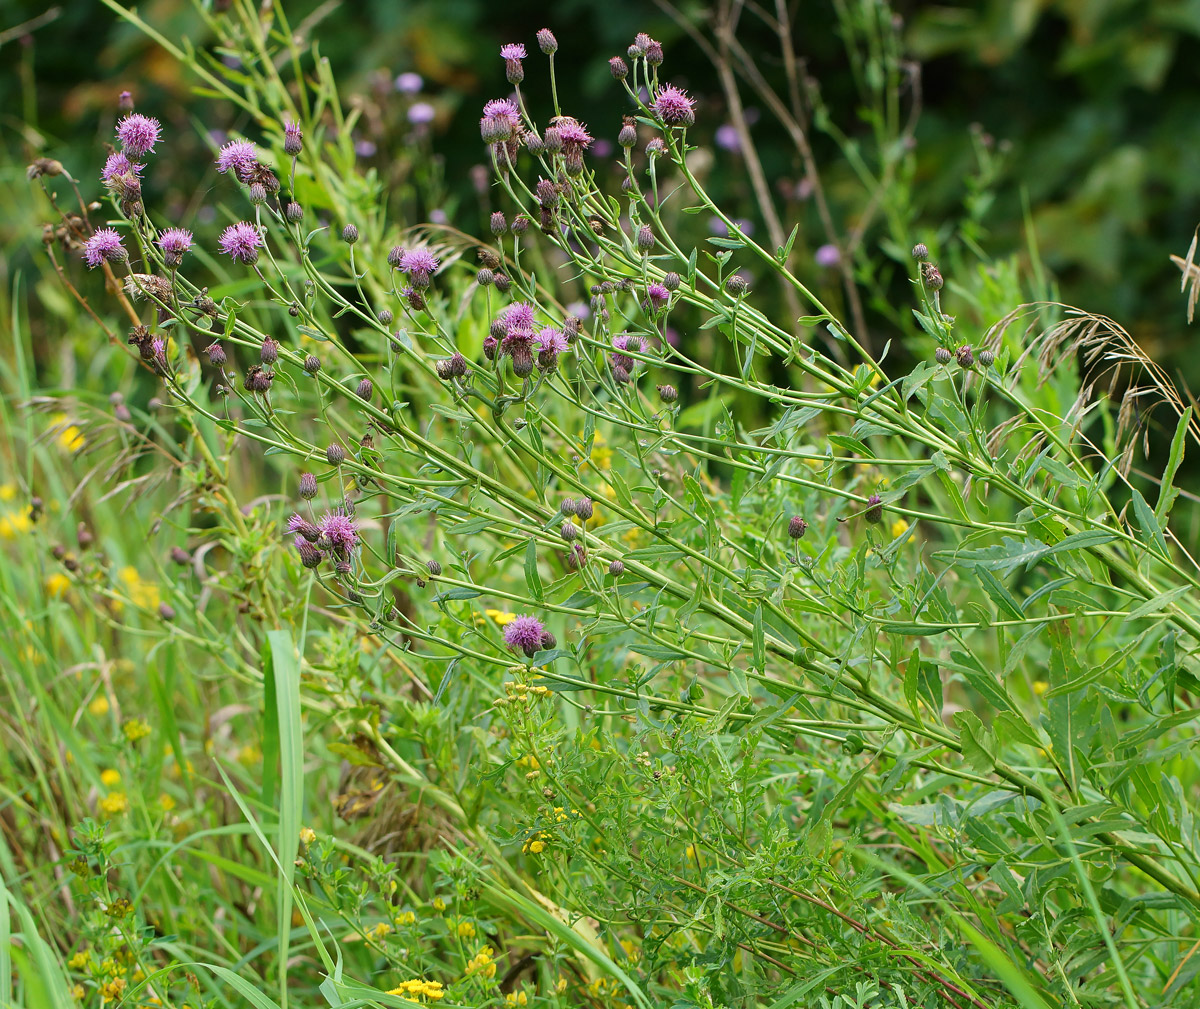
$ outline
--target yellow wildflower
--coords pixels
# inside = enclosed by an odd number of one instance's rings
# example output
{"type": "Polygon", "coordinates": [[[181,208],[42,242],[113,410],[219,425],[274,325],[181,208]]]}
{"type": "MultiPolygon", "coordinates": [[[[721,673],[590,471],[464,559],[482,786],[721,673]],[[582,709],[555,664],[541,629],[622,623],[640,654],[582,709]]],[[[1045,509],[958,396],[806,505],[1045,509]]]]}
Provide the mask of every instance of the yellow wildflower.
{"type": "Polygon", "coordinates": [[[71,581],[68,576],[60,572],[56,572],[48,577],[45,582],[46,593],[53,598],[60,598],[71,588],[71,581]]]}
{"type": "Polygon", "coordinates": [[[145,720],[136,718],[126,721],[123,727],[124,734],[129,742],[133,743],[147,736],[151,733],[151,727],[145,720]]]}
{"type": "Polygon", "coordinates": [[[1032,687],[1034,694],[1039,697],[1045,694],[1049,688],[1049,684],[1045,681],[1038,680],[1033,682],[1032,687]]]}
{"type": "Polygon", "coordinates": [[[898,538],[903,535],[909,528],[908,523],[902,518],[898,518],[891,524],[891,534],[893,538],[898,538]]]}
{"type": "Polygon", "coordinates": [[[498,626],[503,627],[517,618],[515,613],[490,608],[485,610],[486,615],[494,621],[498,626]]]}
{"type": "Polygon", "coordinates": [[[494,977],[496,972],[496,965],[493,961],[494,951],[490,945],[485,945],[479,951],[467,964],[466,975],[478,974],[488,978],[494,977]]]}
{"type": "Polygon", "coordinates": [[[380,922],[367,931],[368,936],[378,941],[390,934],[392,930],[391,925],[386,922],[380,922]]]}
{"type": "Polygon", "coordinates": [[[415,924],[416,916],[413,911],[409,910],[400,912],[395,919],[395,923],[398,928],[415,924]]]}
{"type": "Polygon", "coordinates": [[[105,786],[110,788],[120,783],[121,777],[120,772],[111,768],[103,770],[100,774],[100,780],[105,786]]]}
{"type": "Polygon", "coordinates": [[[125,978],[117,978],[113,978],[101,985],[100,992],[103,999],[107,1001],[116,1001],[123,993],[127,985],[125,978]]]}
{"type": "Polygon", "coordinates": [[[456,932],[460,938],[474,938],[476,934],[476,929],[472,921],[462,920],[457,923],[456,932]]]}
{"type": "Polygon", "coordinates": [[[86,950],[81,950],[72,956],[68,961],[68,967],[74,970],[80,970],[87,966],[90,961],[90,955],[86,950]]]}
{"type": "Polygon", "coordinates": [[[258,763],[262,760],[262,752],[258,747],[252,744],[246,744],[241,747],[238,754],[238,761],[244,766],[252,766],[258,763]]]}
{"type": "Polygon", "coordinates": [[[528,996],[523,990],[518,992],[510,992],[505,995],[505,1001],[508,1006],[526,1006],[528,1003],[528,996]]]}
{"type": "Polygon", "coordinates": [[[64,413],[55,413],[50,419],[52,426],[59,428],[55,434],[55,440],[62,451],[75,452],[83,447],[85,440],[80,429],[70,422],[68,415],[64,413]]]}
{"type": "Polygon", "coordinates": [[[0,501],[10,501],[15,499],[19,490],[16,485],[11,483],[6,483],[0,486],[0,501]]]}
{"type": "Polygon", "coordinates": [[[119,570],[118,577],[124,585],[129,596],[135,605],[141,608],[154,610],[159,606],[161,599],[157,585],[143,580],[135,567],[127,566],[119,570]]]}
{"type": "Polygon", "coordinates": [[[312,828],[306,826],[301,829],[299,833],[299,839],[305,846],[312,844],[316,839],[316,833],[312,828]]]}
{"type": "Polygon", "coordinates": [[[433,900],[432,905],[436,911],[441,912],[445,910],[447,905],[441,897],[438,897],[433,900]]]}
{"type": "Polygon", "coordinates": [[[101,717],[108,713],[110,707],[110,703],[106,695],[102,693],[96,696],[88,705],[88,709],[91,714],[97,717],[101,717]]]}
{"type": "Polygon", "coordinates": [[[98,802],[99,808],[106,816],[114,816],[126,813],[129,809],[129,803],[126,794],[120,791],[111,791],[98,802]]]}
{"type": "Polygon", "coordinates": [[[30,532],[34,526],[26,508],[14,511],[9,511],[0,516],[0,538],[12,540],[23,534],[30,532]]]}
{"type": "Polygon", "coordinates": [[[159,794],[157,802],[160,808],[164,812],[169,812],[176,807],[176,801],[172,796],[165,792],[159,794]]]}
{"type": "Polygon", "coordinates": [[[86,994],[84,985],[76,983],[71,989],[71,996],[78,1001],[82,1001],[86,994]]]}

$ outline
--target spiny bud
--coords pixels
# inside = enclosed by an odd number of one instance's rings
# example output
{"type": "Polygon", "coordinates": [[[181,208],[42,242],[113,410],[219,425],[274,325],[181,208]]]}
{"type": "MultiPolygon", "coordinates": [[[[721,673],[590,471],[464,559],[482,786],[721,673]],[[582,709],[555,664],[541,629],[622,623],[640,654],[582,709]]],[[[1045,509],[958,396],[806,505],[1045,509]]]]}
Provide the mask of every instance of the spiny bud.
{"type": "Polygon", "coordinates": [[[624,59],[616,55],[609,60],[610,73],[615,80],[621,81],[626,79],[630,70],[624,59]]]}
{"type": "Polygon", "coordinates": [[[303,365],[305,372],[311,375],[318,373],[321,369],[321,363],[318,357],[313,354],[308,354],[305,359],[303,365]]]}
{"type": "Polygon", "coordinates": [[[298,493],[301,498],[305,500],[310,500],[316,497],[318,492],[317,482],[315,476],[309,472],[302,472],[299,479],[298,493]]]}
{"type": "Polygon", "coordinates": [[[264,394],[270,391],[274,376],[274,372],[256,365],[249,368],[244,378],[243,383],[244,388],[251,393],[264,394]]]}
{"type": "Polygon", "coordinates": [[[917,243],[912,249],[912,257],[919,262],[925,262],[929,257],[929,251],[927,246],[923,243],[917,243]]]}
{"type": "Polygon", "coordinates": [[[494,282],[495,276],[494,272],[490,269],[484,267],[477,272],[476,279],[477,284],[482,287],[486,287],[490,285],[494,282]]]}
{"type": "Polygon", "coordinates": [[[211,364],[219,367],[225,365],[227,358],[226,353],[220,342],[214,342],[204,350],[211,364]]]}
{"type": "Polygon", "coordinates": [[[303,137],[302,132],[298,123],[289,121],[285,123],[284,132],[284,153],[288,156],[294,157],[300,154],[302,150],[302,141],[303,137]]]}
{"type": "Polygon", "coordinates": [[[864,513],[864,517],[868,523],[877,524],[882,521],[883,511],[880,494],[874,493],[868,499],[867,504],[868,506],[864,513]]]}
{"type": "Polygon", "coordinates": [[[346,454],[345,450],[341,444],[334,442],[327,447],[326,456],[328,463],[335,466],[341,465],[346,460],[346,454]]]}
{"type": "Polygon", "coordinates": [[[322,551],[305,539],[301,538],[296,543],[296,547],[302,563],[304,567],[311,569],[315,569],[321,564],[323,557],[322,551]]]}
{"type": "Polygon", "coordinates": [[[618,135],[618,143],[622,148],[629,149],[635,146],[637,142],[637,131],[635,122],[632,117],[625,117],[623,124],[618,135]]]}
{"type": "Polygon", "coordinates": [[[957,362],[960,367],[964,369],[968,369],[972,367],[974,363],[974,358],[972,348],[968,345],[963,345],[956,350],[955,357],[957,362]]]}
{"type": "Polygon", "coordinates": [[[268,336],[263,339],[260,348],[260,360],[263,365],[273,365],[278,359],[279,343],[272,338],[268,336]]]}
{"type": "Polygon", "coordinates": [[[662,281],[662,285],[670,292],[677,291],[681,284],[681,278],[679,274],[673,271],[665,274],[662,281]]]}
{"type": "Polygon", "coordinates": [[[669,404],[673,403],[677,400],[678,394],[677,390],[673,385],[667,384],[657,385],[657,390],[662,401],[669,404]]]}
{"type": "Polygon", "coordinates": [[[796,540],[802,537],[805,533],[808,527],[807,521],[801,515],[794,515],[789,519],[788,526],[788,534],[791,539],[796,540]]]}
{"type": "Polygon", "coordinates": [[[396,245],[391,248],[387,256],[387,264],[394,269],[399,268],[405,252],[404,247],[396,245]]]}
{"type": "Polygon", "coordinates": [[[653,231],[649,225],[643,225],[637,230],[635,243],[637,250],[643,253],[647,253],[653,249],[655,244],[655,240],[653,231]]]}
{"type": "Polygon", "coordinates": [[[732,274],[726,280],[724,286],[727,293],[733,297],[740,297],[746,294],[749,289],[749,284],[747,280],[739,274],[732,274]]]}
{"type": "Polygon", "coordinates": [[[248,193],[248,197],[251,203],[256,206],[264,204],[267,198],[267,192],[265,186],[259,182],[255,182],[249,188],[248,193]]]}
{"type": "Polygon", "coordinates": [[[495,273],[494,282],[495,286],[498,292],[502,294],[507,292],[510,288],[512,282],[508,275],[501,272],[495,273]]]}
{"type": "Polygon", "coordinates": [[[508,229],[507,219],[502,211],[496,211],[491,214],[490,221],[490,229],[493,235],[500,236],[506,233],[508,229]]]}
{"type": "Polygon", "coordinates": [[[935,352],[935,359],[938,364],[943,365],[948,365],[952,359],[953,355],[949,349],[942,347],[938,347],[935,352]]]}
{"type": "Polygon", "coordinates": [[[654,67],[660,66],[664,60],[664,56],[661,44],[656,41],[652,41],[646,48],[644,56],[648,65],[654,67]]]}
{"type": "Polygon", "coordinates": [[[369,402],[373,393],[373,384],[370,378],[364,378],[357,384],[356,393],[359,398],[369,402]]]}
{"type": "Polygon", "coordinates": [[[924,262],[922,265],[922,276],[925,286],[933,291],[940,291],[943,286],[944,281],[942,276],[936,265],[931,262],[924,262]]]}
{"type": "Polygon", "coordinates": [[[302,206],[298,203],[294,201],[290,201],[286,207],[285,214],[288,221],[292,223],[298,223],[303,219],[304,213],[302,206]]]}
{"type": "Polygon", "coordinates": [[[556,127],[551,126],[544,131],[543,138],[543,144],[546,151],[550,153],[557,153],[563,149],[563,141],[561,131],[556,127]]]}
{"type": "Polygon", "coordinates": [[[431,576],[438,576],[442,574],[442,568],[441,563],[434,559],[427,560],[426,566],[431,576]]]}
{"type": "Polygon", "coordinates": [[[594,510],[593,502],[588,496],[575,500],[575,514],[585,523],[592,518],[594,510]]]}
{"type": "Polygon", "coordinates": [[[359,233],[357,227],[353,224],[348,224],[343,228],[341,236],[343,241],[348,244],[352,245],[358,241],[359,237],[359,233]]]}
{"type": "Polygon", "coordinates": [[[540,646],[541,650],[549,650],[555,648],[557,644],[557,641],[555,635],[549,631],[543,631],[541,638],[540,646]]]}
{"type": "Polygon", "coordinates": [[[393,314],[390,309],[384,308],[377,313],[377,318],[381,325],[389,327],[393,320],[393,314]]]}
{"type": "Polygon", "coordinates": [[[566,497],[563,501],[560,507],[561,513],[565,516],[576,515],[577,504],[574,498],[566,497]]]}
{"type": "Polygon", "coordinates": [[[560,529],[561,538],[565,541],[569,542],[574,540],[578,537],[579,531],[578,527],[572,522],[569,520],[562,522],[560,529]]]}
{"type": "Polygon", "coordinates": [[[995,363],[995,353],[990,350],[986,349],[980,351],[978,358],[979,364],[985,368],[989,368],[995,363]]]}
{"type": "Polygon", "coordinates": [[[528,216],[521,214],[514,218],[510,227],[511,233],[519,238],[527,232],[531,222],[528,216]]]}
{"type": "Polygon", "coordinates": [[[548,28],[543,28],[538,31],[536,36],[539,48],[544,54],[551,55],[557,51],[558,47],[558,43],[554,34],[548,28]]]}
{"type": "Polygon", "coordinates": [[[625,566],[622,561],[618,559],[614,559],[609,566],[609,574],[614,578],[619,577],[624,574],[625,566]]]}

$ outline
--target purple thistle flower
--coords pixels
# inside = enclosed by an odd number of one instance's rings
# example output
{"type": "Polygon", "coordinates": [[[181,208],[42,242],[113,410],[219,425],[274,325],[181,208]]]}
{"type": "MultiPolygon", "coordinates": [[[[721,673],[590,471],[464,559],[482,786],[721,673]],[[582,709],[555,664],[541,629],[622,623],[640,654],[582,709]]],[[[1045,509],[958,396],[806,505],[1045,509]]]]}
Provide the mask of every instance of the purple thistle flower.
{"type": "Polygon", "coordinates": [[[840,253],[836,245],[830,244],[824,244],[817,249],[814,254],[814,258],[817,265],[825,268],[836,266],[840,260],[840,253]]]}
{"type": "Polygon", "coordinates": [[[737,130],[732,124],[726,123],[718,127],[715,133],[714,138],[717,146],[727,151],[736,152],[740,151],[741,144],[739,135],[737,130]]]}
{"type": "Polygon", "coordinates": [[[411,285],[418,289],[428,287],[432,275],[440,268],[440,261],[427,249],[405,250],[399,258],[399,270],[409,275],[411,285]]]}
{"type": "Polygon", "coordinates": [[[159,237],[158,242],[168,266],[177,267],[182,261],[184,254],[189,251],[193,242],[193,235],[189,230],[181,228],[170,228],[163,231],[159,237]]]}
{"type": "Polygon", "coordinates": [[[144,170],[145,166],[132,161],[122,152],[114,152],[108,156],[101,174],[102,182],[111,189],[123,186],[123,180],[127,178],[137,178],[144,170]]]}
{"type": "Polygon", "coordinates": [[[87,263],[90,269],[94,269],[104,261],[113,262],[121,262],[127,258],[127,253],[122,243],[121,237],[117,231],[111,228],[103,228],[97,230],[85,243],[84,252],[87,263]]]}
{"type": "Polygon", "coordinates": [[[480,121],[481,137],[486,144],[501,143],[521,135],[522,128],[519,110],[513,102],[507,99],[495,99],[487,102],[483,109],[483,116],[480,121]]]}
{"type": "Polygon", "coordinates": [[[647,288],[647,297],[652,308],[656,311],[660,310],[665,306],[669,299],[669,291],[665,286],[659,283],[651,283],[647,288]]]}
{"type": "Polygon", "coordinates": [[[561,330],[551,326],[547,326],[538,331],[536,338],[537,345],[541,351],[552,351],[556,354],[565,352],[568,348],[568,343],[565,335],[561,330]]]}
{"type": "Polygon", "coordinates": [[[525,46],[519,42],[502,46],[500,52],[501,57],[506,60],[522,60],[526,58],[527,54],[525,46]]]}
{"type": "Polygon", "coordinates": [[[653,101],[652,107],[657,117],[668,127],[688,127],[695,123],[694,102],[683,90],[672,85],[666,85],[658,89],[653,101]]]}
{"type": "Polygon", "coordinates": [[[307,519],[298,513],[293,513],[289,518],[286,528],[289,535],[300,535],[310,542],[315,542],[321,537],[321,530],[307,519]]]}
{"type": "Polygon", "coordinates": [[[613,351],[610,355],[610,361],[614,368],[621,368],[627,373],[631,373],[636,365],[637,361],[626,352],[641,353],[643,348],[641,339],[638,335],[620,334],[612,338],[613,351]]]}
{"type": "Polygon", "coordinates": [[[239,180],[245,181],[258,160],[257,150],[254,144],[248,141],[231,141],[223,146],[220,150],[216,162],[218,172],[225,174],[232,171],[239,180]]]}
{"type": "Polygon", "coordinates": [[[313,569],[319,566],[324,559],[324,553],[302,536],[297,536],[293,542],[299,554],[303,565],[307,568],[313,569]]]}
{"type": "Polygon", "coordinates": [[[286,155],[294,157],[301,153],[303,136],[299,123],[292,121],[286,121],[284,125],[284,151],[286,155]]]}
{"type": "Polygon", "coordinates": [[[246,222],[238,222],[224,229],[218,243],[221,252],[229,256],[236,261],[250,265],[254,264],[258,258],[258,250],[263,244],[261,236],[254,226],[246,222]]]}
{"type": "Polygon", "coordinates": [[[593,139],[585,126],[572,119],[560,117],[557,127],[558,133],[563,145],[564,151],[569,152],[573,147],[581,151],[585,150],[592,145],[593,139]]]}
{"type": "Polygon", "coordinates": [[[534,324],[534,308],[531,304],[524,302],[515,302],[506,308],[502,314],[502,322],[507,332],[518,331],[532,331],[534,324]]]}
{"type": "Polygon", "coordinates": [[[545,632],[544,626],[537,618],[527,615],[520,615],[507,624],[504,629],[504,637],[506,645],[512,650],[524,653],[527,657],[532,658],[541,648],[545,632]]]}
{"type": "Polygon", "coordinates": [[[418,93],[422,90],[424,82],[422,78],[419,74],[412,72],[403,72],[397,76],[394,82],[395,89],[400,93],[412,95],[418,93]]]}
{"type": "Polygon", "coordinates": [[[116,129],[116,135],[126,156],[133,160],[139,159],[148,153],[153,152],[156,144],[161,138],[162,127],[158,120],[138,113],[131,113],[118,122],[116,129]]]}
{"type": "Polygon", "coordinates": [[[340,512],[327,512],[322,518],[318,524],[321,535],[335,554],[347,555],[358,545],[359,539],[357,528],[353,519],[340,512]]]}
{"type": "Polygon", "coordinates": [[[526,50],[523,44],[516,43],[504,45],[499,51],[506,64],[506,77],[509,82],[515,85],[519,85],[524,78],[522,61],[526,56],[526,50]]]}

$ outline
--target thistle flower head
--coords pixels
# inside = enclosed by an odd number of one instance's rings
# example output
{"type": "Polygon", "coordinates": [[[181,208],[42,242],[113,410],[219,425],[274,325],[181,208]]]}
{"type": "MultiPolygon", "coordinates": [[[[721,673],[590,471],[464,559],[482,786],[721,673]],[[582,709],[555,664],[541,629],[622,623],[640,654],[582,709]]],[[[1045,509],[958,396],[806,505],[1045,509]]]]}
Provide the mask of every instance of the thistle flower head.
{"type": "Polygon", "coordinates": [[[162,128],[158,120],[138,113],[130,113],[118,122],[116,129],[116,135],[125,155],[131,159],[136,160],[153,151],[161,136],[162,128]]]}
{"type": "Polygon", "coordinates": [[[302,536],[295,536],[294,544],[299,554],[302,564],[307,568],[313,569],[319,566],[324,559],[324,553],[302,536]]]}
{"type": "Polygon", "coordinates": [[[504,310],[501,317],[505,331],[509,333],[517,330],[524,331],[532,331],[534,326],[535,314],[534,306],[525,302],[515,302],[504,310]]]}
{"type": "Polygon", "coordinates": [[[515,103],[507,99],[492,99],[485,104],[480,122],[481,139],[488,144],[504,142],[515,137],[520,137],[522,130],[520,113],[515,103]]]}
{"type": "Polygon", "coordinates": [[[246,181],[258,161],[258,153],[254,144],[248,141],[231,141],[220,149],[216,162],[218,172],[225,174],[231,172],[241,181],[246,181]]]}
{"type": "Polygon", "coordinates": [[[586,150],[593,142],[593,138],[584,125],[575,120],[568,117],[559,117],[556,124],[556,128],[563,145],[564,150],[570,150],[575,149],[581,151],[586,150]]]}
{"type": "Polygon", "coordinates": [[[398,75],[394,82],[395,89],[401,93],[410,95],[419,93],[423,87],[423,80],[419,74],[412,72],[405,72],[398,75]]]}
{"type": "Polygon", "coordinates": [[[93,235],[84,243],[84,254],[89,268],[93,269],[105,262],[121,262],[127,258],[127,252],[123,246],[121,237],[117,231],[111,228],[103,228],[95,231],[93,235]]]}
{"type": "Polygon", "coordinates": [[[544,626],[537,618],[527,615],[520,615],[506,625],[504,631],[504,639],[510,649],[521,652],[531,659],[540,650],[545,632],[544,626]]]}
{"type": "Polygon", "coordinates": [[[258,257],[258,249],[264,244],[258,231],[253,225],[246,222],[238,222],[227,227],[220,236],[218,243],[221,252],[229,256],[236,261],[249,265],[255,263],[258,257]]]}
{"type": "Polygon", "coordinates": [[[418,288],[427,287],[432,276],[440,267],[440,261],[427,249],[420,248],[404,251],[399,258],[399,271],[408,274],[412,285],[418,288]]]}
{"type": "Polygon", "coordinates": [[[303,136],[299,123],[290,120],[285,122],[284,127],[284,151],[286,155],[293,157],[301,153],[303,136]]]}
{"type": "Polygon", "coordinates": [[[669,299],[670,293],[665,285],[658,283],[650,283],[647,288],[647,297],[650,304],[653,309],[657,310],[665,306],[669,299]]]}
{"type": "Polygon", "coordinates": [[[189,251],[193,243],[193,235],[189,230],[181,228],[170,228],[163,231],[158,238],[158,243],[166,261],[169,266],[179,266],[185,253],[189,251]]]}
{"type": "Polygon", "coordinates": [[[544,352],[548,351],[558,354],[565,352],[568,348],[566,336],[561,330],[551,326],[547,326],[539,330],[536,336],[535,341],[540,351],[544,352]]]}
{"type": "Polygon", "coordinates": [[[665,85],[657,90],[651,106],[659,120],[669,127],[688,127],[695,123],[695,102],[681,89],[673,85],[665,85]]]}
{"type": "Polygon", "coordinates": [[[100,179],[108,187],[112,189],[124,188],[126,180],[138,178],[144,170],[145,166],[136,162],[132,162],[123,152],[114,152],[107,157],[100,179]]]}
{"type": "Polygon", "coordinates": [[[347,515],[339,511],[332,511],[325,514],[317,524],[323,541],[328,542],[334,552],[341,555],[347,555],[357,546],[359,539],[357,528],[354,520],[347,515]]]}
{"type": "Polygon", "coordinates": [[[520,43],[510,43],[502,46],[500,52],[501,57],[506,60],[522,60],[526,58],[527,54],[525,46],[520,43]]]}
{"type": "Polygon", "coordinates": [[[543,28],[538,31],[536,36],[539,48],[544,54],[551,55],[557,51],[558,47],[557,39],[551,30],[547,28],[543,28]]]}

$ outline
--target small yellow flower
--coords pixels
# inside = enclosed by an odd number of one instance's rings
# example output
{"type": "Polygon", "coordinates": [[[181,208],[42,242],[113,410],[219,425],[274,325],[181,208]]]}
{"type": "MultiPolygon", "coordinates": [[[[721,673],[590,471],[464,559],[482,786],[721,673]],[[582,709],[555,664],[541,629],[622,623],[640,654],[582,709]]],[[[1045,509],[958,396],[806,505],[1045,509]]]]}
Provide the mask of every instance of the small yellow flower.
{"type": "Polygon", "coordinates": [[[903,535],[909,528],[908,524],[903,518],[898,518],[891,524],[891,532],[893,539],[898,538],[903,535]]]}
{"type": "Polygon", "coordinates": [[[485,610],[486,615],[494,621],[498,626],[503,627],[510,623],[517,618],[515,613],[490,608],[485,610]]]}
{"type": "Polygon", "coordinates": [[[306,826],[301,829],[299,833],[299,839],[305,846],[312,844],[316,839],[316,833],[312,828],[306,826]]]}
{"type": "Polygon", "coordinates": [[[101,782],[107,787],[111,788],[119,783],[121,779],[119,771],[109,768],[102,771],[100,775],[101,782]]]}
{"type": "Polygon", "coordinates": [[[94,716],[101,717],[107,714],[110,709],[110,703],[106,694],[100,693],[88,704],[88,711],[94,716]]]}
{"type": "Polygon", "coordinates": [[[529,845],[529,852],[536,854],[540,854],[546,847],[545,842],[540,840],[534,840],[529,845]]]}
{"type": "Polygon", "coordinates": [[[400,912],[395,919],[396,927],[400,927],[409,926],[415,924],[416,916],[414,912],[410,910],[400,912]]]}
{"type": "Polygon", "coordinates": [[[145,720],[136,718],[126,721],[123,727],[124,734],[129,742],[133,743],[147,736],[151,733],[151,727],[145,720]]]}
{"type": "Polygon", "coordinates": [[[12,540],[23,534],[30,532],[34,526],[26,509],[7,512],[0,516],[0,538],[12,540]]]}
{"type": "Polygon", "coordinates": [[[458,922],[456,929],[457,935],[461,938],[474,938],[476,934],[476,929],[473,923],[469,921],[464,920],[458,922]]]}
{"type": "Polygon", "coordinates": [[[447,905],[441,897],[438,897],[433,900],[432,905],[437,912],[441,912],[445,910],[447,905]]]}
{"type": "Polygon", "coordinates": [[[18,489],[16,485],[12,483],[0,484],[0,501],[10,501],[15,499],[18,493],[18,489]]]}
{"type": "Polygon", "coordinates": [[[380,922],[368,930],[368,935],[377,941],[381,940],[392,932],[392,926],[386,922],[380,922]]]}
{"type": "Polygon", "coordinates": [[[46,593],[53,598],[60,598],[71,588],[71,580],[64,574],[60,572],[56,572],[48,577],[45,582],[46,593]]]}
{"type": "Polygon", "coordinates": [[[244,766],[251,767],[262,761],[262,752],[258,747],[252,744],[246,744],[241,747],[238,754],[238,761],[244,766]]]}
{"type": "Polygon", "coordinates": [[[523,990],[518,992],[510,992],[505,995],[505,1001],[508,1006],[526,1006],[528,1003],[528,996],[523,990]]]}
{"type": "Polygon", "coordinates": [[[127,566],[120,570],[118,577],[125,587],[131,600],[140,608],[154,610],[159,606],[161,600],[158,588],[154,583],[143,580],[135,567],[127,566]]]}
{"type": "Polygon", "coordinates": [[[110,791],[98,804],[101,812],[108,816],[117,816],[129,811],[129,803],[126,794],[120,791],[110,791]]]}
{"type": "Polygon", "coordinates": [[[87,951],[81,950],[72,956],[68,961],[68,967],[74,970],[80,970],[87,966],[90,961],[90,955],[87,951]]]}
{"type": "Polygon", "coordinates": [[[176,801],[172,796],[165,792],[159,794],[157,802],[160,808],[163,812],[171,812],[176,806],[176,801]]]}
{"type": "Polygon", "coordinates": [[[1049,688],[1049,684],[1045,681],[1038,680],[1033,682],[1032,689],[1035,695],[1040,697],[1045,694],[1049,688]]]}
{"type": "Polygon", "coordinates": [[[126,987],[127,983],[125,979],[118,977],[110,980],[101,985],[100,990],[101,995],[104,1000],[114,1001],[120,998],[126,987]]]}
{"type": "Polygon", "coordinates": [[[50,417],[51,425],[58,428],[55,434],[55,440],[61,450],[74,453],[83,447],[85,440],[79,428],[70,422],[67,413],[56,413],[50,417]]]}

